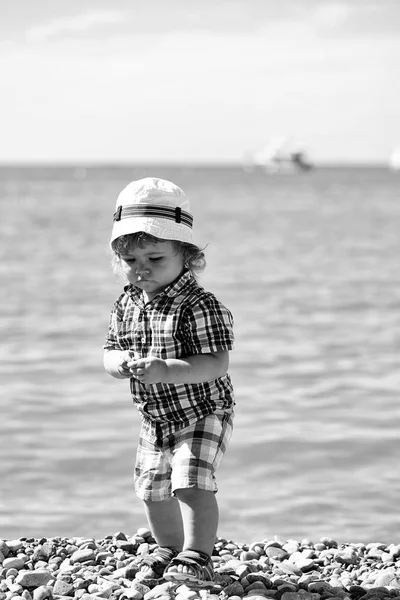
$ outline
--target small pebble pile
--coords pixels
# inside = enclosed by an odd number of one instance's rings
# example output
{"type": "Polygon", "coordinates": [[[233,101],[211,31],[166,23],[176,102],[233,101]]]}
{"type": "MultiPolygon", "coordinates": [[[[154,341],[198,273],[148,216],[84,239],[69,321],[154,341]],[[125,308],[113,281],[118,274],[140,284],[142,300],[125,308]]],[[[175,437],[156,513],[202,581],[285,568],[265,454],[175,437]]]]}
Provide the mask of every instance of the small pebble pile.
{"type": "Polygon", "coordinates": [[[316,544],[308,540],[286,540],[276,537],[247,544],[238,543],[221,538],[217,539],[212,559],[215,571],[215,583],[208,589],[197,589],[193,586],[155,580],[140,582],[136,577],[141,559],[157,547],[150,531],[141,527],[132,537],[119,532],[99,540],[75,537],[31,538],[21,538],[17,540],[0,540],[0,600],[229,600],[385,600],[400,596],[400,544],[354,543],[339,544],[332,539],[324,537],[316,544]]]}

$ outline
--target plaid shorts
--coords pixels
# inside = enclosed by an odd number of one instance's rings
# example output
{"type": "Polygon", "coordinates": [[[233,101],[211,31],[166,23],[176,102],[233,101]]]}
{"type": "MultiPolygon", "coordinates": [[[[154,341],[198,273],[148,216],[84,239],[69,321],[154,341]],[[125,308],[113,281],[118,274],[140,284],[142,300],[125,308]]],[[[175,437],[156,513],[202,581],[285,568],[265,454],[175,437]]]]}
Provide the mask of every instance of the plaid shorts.
{"type": "Polygon", "coordinates": [[[141,435],[139,440],[136,459],[134,483],[137,496],[143,500],[160,501],[170,498],[177,489],[188,488],[198,488],[216,493],[218,489],[215,478],[215,472],[221,461],[232,434],[233,424],[233,414],[227,413],[215,413],[202,418],[193,425],[182,429],[164,439],[158,444],[151,443],[141,435]]]}

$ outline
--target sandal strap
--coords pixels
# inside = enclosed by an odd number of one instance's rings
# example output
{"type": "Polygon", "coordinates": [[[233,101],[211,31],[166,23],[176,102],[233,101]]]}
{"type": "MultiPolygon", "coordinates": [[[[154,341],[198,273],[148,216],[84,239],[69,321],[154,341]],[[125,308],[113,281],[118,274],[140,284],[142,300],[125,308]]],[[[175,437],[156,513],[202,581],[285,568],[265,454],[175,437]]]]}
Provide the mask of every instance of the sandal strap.
{"type": "Polygon", "coordinates": [[[176,557],[172,559],[171,564],[186,564],[189,566],[195,565],[196,566],[205,567],[212,561],[208,556],[207,558],[196,551],[190,550],[186,550],[179,553],[176,557]]]}
{"type": "Polygon", "coordinates": [[[140,561],[141,566],[144,565],[151,567],[158,565],[166,566],[178,553],[177,551],[171,548],[163,547],[157,547],[153,553],[146,556],[140,561]]]}
{"type": "Polygon", "coordinates": [[[147,555],[145,558],[141,559],[140,564],[140,566],[146,565],[145,566],[153,567],[159,564],[164,565],[167,561],[163,558],[159,556],[155,555],[147,555]]]}

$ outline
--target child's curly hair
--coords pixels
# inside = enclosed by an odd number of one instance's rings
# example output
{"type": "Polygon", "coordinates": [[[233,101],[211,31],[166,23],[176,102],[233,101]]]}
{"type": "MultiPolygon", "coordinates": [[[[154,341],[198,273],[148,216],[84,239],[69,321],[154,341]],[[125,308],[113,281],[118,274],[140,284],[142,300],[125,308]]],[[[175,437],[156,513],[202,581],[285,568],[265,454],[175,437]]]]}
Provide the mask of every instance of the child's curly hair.
{"type": "Polygon", "coordinates": [[[205,256],[203,250],[193,244],[182,242],[175,240],[169,240],[158,238],[144,232],[139,232],[131,234],[123,235],[114,240],[111,244],[113,253],[112,260],[112,267],[115,274],[120,274],[120,256],[138,247],[142,248],[149,244],[154,244],[160,242],[170,241],[174,246],[176,252],[181,254],[183,259],[184,265],[191,271],[192,275],[196,277],[199,273],[203,271],[206,265],[205,256]]]}

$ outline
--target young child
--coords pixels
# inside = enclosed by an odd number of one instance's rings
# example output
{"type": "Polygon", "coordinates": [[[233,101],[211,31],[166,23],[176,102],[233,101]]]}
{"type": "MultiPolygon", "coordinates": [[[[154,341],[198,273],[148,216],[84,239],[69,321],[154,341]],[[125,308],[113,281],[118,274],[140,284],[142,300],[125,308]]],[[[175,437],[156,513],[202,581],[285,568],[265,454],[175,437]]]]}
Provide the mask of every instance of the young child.
{"type": "Polygon", "coordinates": [[[229,352],[233,347],[232,314],[214,296],[199,285],[194,275],[205,267],[204,253],[194,244],[192,237],[193,218],[190,212],[189,202],[182,190],[171,182],[155,178],[146,178],[129,184],[118,197],[111,239],[114,270],[123,274],[127,284],[113,306],[104,356],[105,370],[114,377],[130,379],[130,388],[133,400],[141,415],[142,422],[135,467],[135,492],[143,501],[149,526],[157,542],[155,551],[143,559],[137,576],[140,580],[164,578],[171,581],[186,582],[207,586],[213,579],[212,554],[217,533],[218,520],[217,489],[215,474],[231,437],[234,401],[232,384],[228,374],[229,352]]]}

